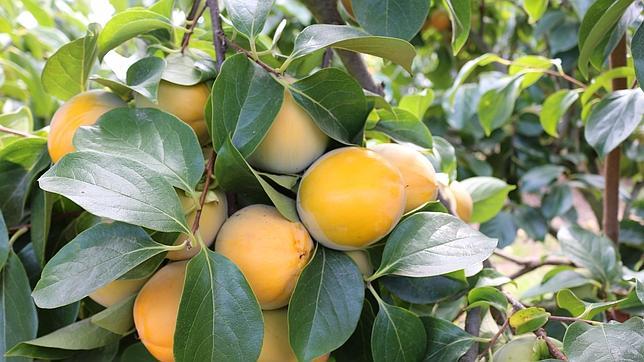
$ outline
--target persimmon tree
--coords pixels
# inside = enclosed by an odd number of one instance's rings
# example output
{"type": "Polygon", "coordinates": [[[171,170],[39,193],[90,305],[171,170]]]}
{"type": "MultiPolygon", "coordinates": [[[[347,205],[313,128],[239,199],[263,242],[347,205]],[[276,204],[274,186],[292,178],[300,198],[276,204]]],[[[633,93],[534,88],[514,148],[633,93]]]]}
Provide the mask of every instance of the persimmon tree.
{"type": "Polygon", "coordinates": [[[644,40],[640,0],[557,1],[377,0],[215,0],[139,2],[0,0],[0,320],[0,350],[5,360],[230,361],[375,361],[644,360],[643,186],[644,40]]]}

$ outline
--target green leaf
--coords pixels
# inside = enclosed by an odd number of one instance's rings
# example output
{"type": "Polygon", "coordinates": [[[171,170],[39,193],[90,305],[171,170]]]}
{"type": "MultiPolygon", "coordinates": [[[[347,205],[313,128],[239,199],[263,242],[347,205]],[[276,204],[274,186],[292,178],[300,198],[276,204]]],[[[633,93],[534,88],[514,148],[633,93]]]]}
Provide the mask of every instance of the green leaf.
{"type": "Polygon", "coordinates": [[[617,147],[636,130],[644,115],[644,92],[640,89],[629,89],[616,91],[608,95],[597,104],[592,110],[586,123],[585,133],[585,137],[587,141],[597,152],[600,156],[604,156],[617,147]]]}
{"type": "Polygon", "coordinates": [[[428,155],[436,170],[448,174],[450,178],[454,179],[456,176],[457,167],[455,151],[454,147],[446,140],[443,137],[432,137],[433,147],[432,155],[428,155]]]}
{"type": "Polygon", "coordinates": [[[39,359],[60,359],[72,356],[76,350],[89,350],[102,347],[116,342],[123,336],[112,333],[92,323],[90,317],[65,327],[44,336],[17,344],[7,352],[7,356],[21,356],[39,359]]]}
{"type": "Polygon", "coordinates": [[[268,72],[242,54],[238,54],[227,59],[222,66],[221,71],[214,84],[212,93],[219,96],[211,97],[212,116],[210,126],[214,146],[218,149],[223,146],[228,138],[232,138],[232,142],[244,157],[249,156],[254,151],[266,134],[279,111],[284,97],[284,88],[268,72]]]}
{"type": "Polygon", "coordinates": [[[41,78],[43,86],[46,92],[62,100],[66,100],[77,94],[87,90],[87,80],[95,62],[97,54],[97,40],[100,29],[98,24],[93,23],[88,26],[87,35],[64,45],[48,58],[43,69],[41,78]]]}
{"type": "Polygon", "coordinates": [[[547,97],[543,104],[539,118],[541,124],[545,132],[554,137],[558,137],[557,126],[560,120],[566,112],[575,102],[579,97],[578,91],[572,90],[567,90],[563,89],[556,92],[547,97]]]}
{"type": "Polygon", "coordinates": [[[563,289],[556,294],[556,298],[557,306],[568,311],[573,317],[577,317],[583,319],[591,319],[598,314],[607,310],[611,307],[625,300],[617,300],[613,301],[589,303],[584,301],[579,298],[569,289],[563,289]]]}
{"type": "Polygon", "coordinates": [[[134,327],[133,310],[136,294],[126,298],[118,303],[113,305],[94,315],[90,318],[92,323],[113,333],[123,335],[127,335],[132,331],[134,327]]]}
{"type": "Polygon", "coordinates": [[[491,286],[497,287],[509,283],[513,283],[512,279],[492,268],[484,268],[475,276],[476,280],[476,287],[491,286]]]}
{"type": "Polygon", "coordinates": [[[130,108],[118,108],[103,115],[96,124],[78,129],[74,137],[74,144],[79,151],[91,151],[113,156],[126,158],[137,161],[165,177],[170,184],[189,192],[194,192],[195,187],[202,175],[204,168],[203,155],[197,138],[192,128],[174,116],[153,108],[134,109],[130,108]]]}
{"type": "Polygon", "coordinates": [[[551,314],[541,308],[531,307],[514,312],[509,319],[509,324],[514,328],[517,335],[532,332],[544,326],[551,314]]]}
{"type": "Polygon", "coordinates": [[[375,126],[375,130],[382,132],[398,142],[409,142],[428,149],[433,148],[432,136],[426,125],[410,112],[399,108],[393,108],[391,112],[385,109],[376,111],[380,119],[375,126]]]}
{"type": "Polygon", "coordinates": [[[9,239],[8,230],[5,223],[4,218],[0,210],[0,272],[7,261],[11,247],[9,244],[9,239]]]}
{"type": "Polygon", "coordinates": [[[319,128],[330,137],[344,144],[360,144],[362,140],[360,136],[364,128],[368,112],[366,99],[360,85],[348,74],[336,68],[325,68],[307,77],[289,85],[293,98],[312,118],[319,128]]]}
{"type": "Polygon", "coordinates": [[[471,27],[471,15],[470,2],[461,0],[443,0],[444,7],[448,9],[452,26],[452,39],[451,41],[454,56],[461,50],[467,41],[471,27]]]}
{"type": "Polygon", "coordinates": [[[371,353],[371,343],[370,341],[373,327],[373,323],[375,319],[375,314],[372,306],[368,299],[366,299],[363,304],[359,322],[354,332],[347,342],[343,344],[340,348],[334,351],[333,354],[337,361],[368,362],[372,362],[371,353]]]}
{"type": "Polygon", "coordinates": [[[190,86],[213,79],[217,75],[215,62],[211,59],[207,58],[196,57],[177,53],[171,54],[165,57],[166,67],[163,72],[162,79],[178,85],[190,86]]]}
{"type": "Polygon", "coordinates": [[[503,206],[507,198],[509,192],[517,188],[513,185],[509,185],[502,180],[494,177],[481,176],[466,179],[461,181],[461,185],[466,189],[471,196],[474,203],[472,213],[471,222],[480,223],[486,222],[496,216],[503,206]]]}
{"type": "Polygon", "coordinates": [[[635,71],[636,69],[637,78],[640,89],[644,90],[644,27],[641,23],[637,30],[633,36],[631,40],[631,50],[635,71]]]}
{"type": "Polygon", "coordinates": [[[557,179],[565,170],[564,166],[550,165],[543,165],[531,169],[522,176],[519,183],[522,192],[537,192],[557,179]]]}
{"type": "Polygon", "coordinates": [[[426,0],[400,0],[384,1],[352,0],[353,11],[358,22],[369,34],[398,38],[405,40],[409,40],[417,34],[426,20],[429,10],[430,2],[426,0]]]}
{"type": "Polygon", "coordinates": [[[477,109],[478,117],[486,135],[490,135],[492,131],[504,125],[509,119],[512,114],[516,100],[519,94],[525,73],[521,73],[502,82],[500,87],[486,91],[481,97],[477,109]]]}
{"type": "Polygon", "coordinates": [[[39,322],[38,335],[45,335],[75,322],[78,318],[80,307],[80,301],[62,307],[51,309],[37,309],[39,322]]]}
{"type": "Polygon", "coordinates": [[[604,43],[610,34],[613,27],[619,20],[630,5],[635,0],[599,0],[593,3],[584,16],[579,30],[578,45],[580,51],[578,59],[578,67],[581,73],[584,77],[588,77],[588,63],[594,51],[599,48],[604,49],[600,45],[604,43]]]}
{"type": "Polygon", "coordinates": [[[158,91],[159,83],[162,77],[166,64],[165,60],[154,56],[150,56],[141,59],[132,64],[127,70],[126,75],[126,83],[130,89],[142,95],[155,103],[157,102],[158,91]]]}
{"type": "Polygon", "coordinates": [[[373,55],[379,57],[389,60],[401,66],[406,70],[411,73],[411,64],[416,54],[414,47],[407,42],[401,39],[377,36],[372,36],[365,32],[354,27],[343,25],[315,24],[307,27],[299,33],[295,40],[293,51],[289,57],[290,60],[294,60],[323,48],[330,47],[373,55]]]}
{"type": "Polygon", "coordinates": [[[594,98],[596,94],[602,88],[608,91],[612,91],[612,80],[616,78],[629,78],[635,76],[635,70],[631,67],[616,67],[618,68],[613,68],[604,72],[593,79],[591,84],[584,90],[581,96],[581,101],[582,105],[587,106],[590,100],[594,98]]]}
{"type": "Polygon", "coordinates": [[[34,187],[34,194],[31,199],[31,220],[30,237],[37,259],[41,267],[45,264],[45,252],[49,233],[52,209],[56,196],[40,189],[39,187],[34,187]]]}
{"type": "Polygon", "coordinates": [[[468,296],[468,310],[478,307],[491,306],[501,312],[505,312],[508,306],[508,302],[504,294],[497,288],[489,286],[484,286],[475,288],[469,291],[468,296]]]}
{"type": "Polygon", "coordinates": [[[529,22],[533,24],[539,20],[543,15],[547,9],[548,5],[548,0],[523,0],[523,7],[526,12],[529,16],[529,22]]]}
{"type": "MultiPolygon", "coordinates": [[[[29,281],[26,272],[17,255],[12,252],[10,252],[4,266],[0,271],[0,325],[2,325],[2,331],[0,334],[0,353],[3,357],[3,362],[5,352],[17,343],[35,338],[37,331],[38,321],[36,313],[36,309],[31,298],[29,281]]],[[[29,361],[28,359],[18,358],[10,358],[6,361],[17,362],[25,362],[29,361]]]]}
{"type": "Polygon", "coordinates": [[[50,161],[46,147],[46,139],[37,137],[30,138],[22,138],[10,144],[0,151],[0,209],[5,217],[5,221],[8,227],[17,225],[23,217],[24,209],[32,183],[38,174],[49,165],[50,161]]]}
{"type": "Polygon", "coordinates": [[[164,31],[169,37],[173,29],[172,23],[168,18],[153,11],[140,8],[132,8],[115,14],[105,25],[98,38],[98,57],[100,61],[111,50],[126,41],[137,36],[157,30],[164,31]]]}
{"type": "Polygon", "coordinates": [[[572,288],[592,283],[592,280],[585,276],[573,270],[563,270],[547,280],[542,282],[542,283],[527,290],[522,294],[521,298],[530,298],[539,296],[548,293],[554,293],[566,288],[572,288]]]}
{"type": "Polygon", "coordinates": [[[134,362],[132,361],[141,362],[158,362],[147,350],[143,344],[139,342],[140,343],[135,343],[127,347],[123,352],[121,356],[120,362],[134,362]]]}
{"type": "Polygon", "coordinates": [[[405,309],[387,304],[381,300],[378,300],[379,307],[379,311],[374,322],[371,339],[371,346],[373,358],[375,362],[409,362],[421,360],[426,348],[426,333],[422,322],[416,315],[410,312],[405,309]]]}
{"type": "Polygon", "coordinates": [[[75,152],[65,156],[44,174],[39,180],[41,189],[63,195],[95,215],[146,227],[154,230],[170,232],[189,232],[185,217],[177,195],[171,185],[156,173],[143,164],[125,158],[91,152],[75,152]]]}
{"type": "Polygon", "coordinates": [[[253,41],[261,32],[264,27],[268,15],[274,3],[274,0],[223,0],[229,17],[235,29],[253,41]]]}
{"type": "MultiPolygon", "coordinates": [[[[12,112],[6,112],[0,115],[0,125],[15,130],[30,133],[33,131],[33,115],[28,107],[23,106],[12,112]]],[[[9,144],[20,139],[20,137],[18,136],[0,131],[0,150],[7,146],[9,144]]],[[[0,86],[2,83],[0,80],[0,86]]],[[[1,74],[0,79],[1,81],[1,74]]]]}
{"type": "Polygon", "coordinates": [[[495,62],[498,62],[504,60],[496,54],[489,53],[485,53],[473,59],[468,61],[460,68],[451,88],[447,91],[446,91],[448,102],[446,103],[453,106],[457,90],[462,86],[465,81],[474,71],[478,66],[485,66],[495,62]]]}
{"type": "Polygon", "coordinates": [[[464,291],[468,286],[468,282],[443,275],[429,277],[419,277],[386,276],[381,279],[384,286],[391,292],[404,301],[416,304],[426,304],[438,302],[464,291]]]}
{"type": "Polygon", "coordinates": [[[215,163],[215,176],[220,187],[226,191],[236,192],[246,197],[260,201],[268,201],[274,204],[280,213],[286,218],[294,222],[299,221],[294,200],[279,192],[254,170],[251,167],[244,159],[240,153],[234,146],[229,138],[217,152],[217,157],[215,163]]]}
{"type": "Polygon", "coordinates": [[[174,354],[177,362],[218,360],[233,361],[247,361],[256,360],[259,355],[263,338],[262,315],[259,305],[248,283],[241,272],[231,261],[219,254],[203,248],[200,253],[191,259],[187,267],[185,282],[177,319],[177,324],[174,339],[174,354]]]}
{"type": "Polygon", "coordinates": [[[563,254],[565,255],[577,265],[588,269],[596,278],[605,283],[609,283],[621,274],[621,264],[618,260],[616,251],[611,241],[605,237],[599,236],[576,225],[568,227],[565,227],[559,230],[557,237],[560,243],[563,254]]]}
{"type": "Polygon", "coordinates": [[[498,213],[491,219],[481,224],[479,228],[479,231],[491,238],[498,239],[498,248],[503,248],[513,243],[516,239],[518,228],[514,219],[511,213],[503,211],[498,213]]]}
{"type": "Polygon", "coordinates": [[[636,280],[636,285],[635,290],[636,288],[636,294],[640,302],[640,303],[644,304],[644,281],[643,283],[640,279],[636,280]]]}
{"type": "Polygon", "coordinates": [[[513,210],[515,220],[518,226],[525,231],[529,238],[542,241],[544,240],[548,231],[548,222],[545,218],[540,210],[536,208],[524,205],[521,205],[513,210]]]}
{"type": "Polygon", "coordinates": [[[41,278],[38,282],[32,294],[35,302],[41,308],[55,308],[69,304],[80,299],[121,276],[131,269],[152,257],[167,250],[167,246],[154,242],[142,228],[122,223],[115,222],[99,224],[88,229],[81,233],[73,240],[62,248],[44,267],[41,278]]]}
{"type": "Polygon", "coordinates": [[[421,92],[416,94],[410,94],[403,96],[400,100],[398,107],[411,113],[415,115],[419,120],[423,119],[425,113],[432,103],[434,99],[434,92],[430,89],[426,89],[421,92]]]}
{"type": "Polygon", "coordinates": [[[515,75],[522,72],[525,73],[521,86],[522,89],[525,89],[537,82],[543,75],[545,70],[549,69],[553,65],[554,61],[546,57],[533,55],[529,55],[527,56],[523,56],[513,60],[508,70],[508,75],[515,75]]]}
{"type": "Polygon", "coordinates": [[[303,271],[299,278],[288,307],[289,335],[290,344],[299,361],[307,361],[326,354],[342,346],[349,338],[355,330],[359,320],[364,298],[364,284],[360,270],[346,254],[318,245],[315,255],[303,271]]]}
{"type": "Polygon", "coordinates": [[[563,339],[563,350],[571,362],[593,361],[598,362],[609,362],[613,361],[628,362],[635,362],[644,360],[644,321],[638,317],[634,317],[623,323],[613,322],[596,326],[591,326],[583,322],[578,321],[569,326],[563,339]]]}
{"type": "Polygon", "coordinates": [[[389,274],[417,277],[425,277],[443,274],[462,269],[483,261],[491,255],[497,243],[496,239],[491,239],[482,234],[452,215],[432,212],[419,212],[399,223],[389,236],[384,250],[380,267],[370,279],[389,274]]]}
{"type": "Polygon", "coordinates": [[[549,192],[544,195],[541,204],[542,213],[546,218],[551,219],[557,216],[562,215],[573,207],[573,196],[572,189],[566,185],[555,185],[550,188],[549,192]]]}
{"type": "Polygon", "coordinates": [[[475,337],[471,335],[449,321],[443,319],[425,316],[420,318],[425,328],[428,342],[427,349],[424,359],[425,362],[436,361],[458,361],[463,354],[475,343],[475,337]]]}

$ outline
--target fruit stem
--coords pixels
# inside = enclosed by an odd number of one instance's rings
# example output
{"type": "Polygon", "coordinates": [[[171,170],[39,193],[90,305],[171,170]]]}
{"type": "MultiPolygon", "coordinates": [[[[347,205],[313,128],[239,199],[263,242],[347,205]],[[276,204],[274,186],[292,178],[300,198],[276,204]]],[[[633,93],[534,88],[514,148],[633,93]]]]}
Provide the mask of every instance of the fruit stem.
{"type": "Polygon", "coordinates": [[[178,245],[169,245],[165,247],[167,251],[179,251],[185,249],[190,243],[189,244],[189,239],[186,239],[184,242],[178,245]]]}
{"type": "Polygon", "coordinates": [[[26,233],[29,229],[27,226],[24,226],[16,231],[11,237],[8,242],[8,243],[11,247],[15,241],[21,236],[26,233]]]}

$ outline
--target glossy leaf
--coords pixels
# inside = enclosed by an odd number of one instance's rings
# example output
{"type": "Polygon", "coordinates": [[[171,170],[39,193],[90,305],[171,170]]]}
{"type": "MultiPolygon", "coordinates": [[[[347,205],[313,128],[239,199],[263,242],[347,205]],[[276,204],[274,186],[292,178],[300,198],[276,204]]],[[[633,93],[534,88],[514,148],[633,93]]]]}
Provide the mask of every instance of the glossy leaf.
{"type": "Polygon", "coordinates": [[[200,253],[191,259],[187,267],[185,282],[177,319],[177,323],[174,339],[174,354],[177,361],[205,361],[209,360],[242,361],[256,360],[260,353],[263,337],[262,314],[258,303],[248,283],[241,272],[231,261],[219,254],[203,248],[200,253]]]}
{"type": "Polygon", "coordinates": [[[562,215],[573,207],[573,194],[571,188],[566,185],[555,185],[544,196],[541,203],[542,212],[545,217],[549,219],[553,218],[556,216],[562,215]]]}
{"type": "Polygon", "coordinates": [[[416,315],[402,308],[384,303],[383,301],[379,300],[379,311],[374,322],[371,340],[372,355],[375,362],[396,362],[400,361],[409,362],[421,360],[426,348],[426,333],[422,322],[416,315]]]}
{"type": "Polygon", "coordinates": [[[437,361],[457,361],[475,342],[475,337],[465,331],[447,320],[433,317],[427,316],[420,318],[424,325],[428,340],[427,351],[424,358],[424,362],[437,361]]]}
{"type": "Polygon", "coordinates": [[[232,142],[245,158],[253,152],[264,137],[280,109],[284,96],[284,88],[267,72],[241,53],[227,59],[224,63],[213,87],[213,93],[220,96],[211,97],[212,116],[210,128],[213,139],[213,144],[217,149],[222,147],[225,143],[227,138],[232,138],[232,142]]]}
{"type": "Polygon", "coordinates": [[[578,91],[570,90],[560,90],[547,97],[543,105],[539,118],[542,126],[545,132],[554,137],[558,137],[557,127],[560,120],[571,106],[579,97],[578,91]]]}
{"type": "Polygon", "coordinates": [[[634,362],[644,360],[644,321],[638,317],[634,317],[622,323],[613,322],[596,326],[591,326],[583,322],[575,322],[568,327],[563,342],[563,350],[571,362],[591,361],[602,362],[620,361],[627,362],[634,362]]]}
{"type": "Polygon", "coordinates": [[[434,99],[434,92],[430,89],[426,89],[421,92],[416,94],[410,94],[406,95],[401,98],[399,103],[398,108],[405,110],[411,113],[416,116],[420,120],[422,120],[424,115],[427,110],[431,105],[434,99]]]}
{"type": "Polygon", "coordinates": [[[466,179],[461,181],[461,185],[466,189],[471,196],[473,201],[473,206],[471,222],[482,223],[492,219],[502,208],[505,203],[509,192],[515,189],[515,186],[509,185],[502,180],[494,177],[481,176],[466,179]]]}
{"type": "Polygon", "coordinates": [[[433,147],[432,136],[426,125],[410,112],[399,108],[393,108],[392,112],[384,109],[377,112],[380,119],[375,125],[375,129],[384,133],[398,142],[409,142],[424,148],[430,149],[433,147]]]}
{"type": "Polygon", "coordinates": [[[332,250],[318,245],[315,255],[303,271],[299,278],[288,307],[289,335],[290,344],[299,360],[310,360],[328,353],[343,345],[353,333],[358,323],[364,299],[364,283],[359,269],[344,253],[332,250]]]}
{"type": "Polygon", "coordinates": [[[372,305],[367,298],[365,299],[359,321],[355,331],[346,343],[332,353],[338,361],[372,362],[371,353],[371,337],[375,315],[372,305]]]}
{"type": "Polygon", "coordinates": [[[10,250],[8,229],[7,228],[1,210],[0,213],[0,272],[5,264],[8,258],[10,250]]]}
{"type": "MultiPolygon", "coordinates": [[[[0,353],[4,356],[5,352],[18,343],[35,338],[38,327],[38,321],[36,313],[36,309],[31,298],[29,281],[26,272],[17,255],[12,252],[8,255],[6,263],[0,271],[0,325],[2,325],[2,332],[0,332],[0,353]]],[[[28,361],[28,359],[19,358],[9,360],[19,362],[28,361]]]]}
{"type": "Polygon", "coordinates": [[[591,112],[586,123],[585,133],[585,137],[588,142],[597,152],[600,156],[604,156],[617,147],[636,130],[644,115],[644,92],[640,89],[634,89],[630,90],[622,90],[616,91],[608,95],[597,104],[591,112]]]}
{"type": "Polygon", "coordinates": [[[165,177],[169,183],[188,192],[193,192],[195,187],[202,175],[204,168],[203,155],[197,138],[192,128],[174,116],[153,108],[136,109],[128,108],[118,108],[103,115],[95,125],[80,128],[76,133],[74,139],[74,144],[79,151],[91,151],[113,156],[127,158],[140,163],[165,177]]]}
{"type": "Polygon", "coordinates": [[[557,293],[556,298],[557,306],[568,311],[574,317],[585,319],[591,319],[598,314],[607,310],[611,307],[618,304],[624,300],[619,300],[589,303],[582,300],[578,297],[569,289],[563,289],[557,293]]]}
{"type": "Polygon", "coordinates": [[[141,59],[132,64],[127,70],[126,75],[126,83],[129,88],[147,98],[153,102],[157,102],[159,84],[166,65],[165,60],[158,57],[150,56],[141,59]]]}
{"type": "Polygon", "coordinates": [[[635,76],[635,71],[630,67],[615,67],[617,68],[612,68],[602,73],[593,79],[592,83],[585,89],[581,95],[581,102],[583,106],[588,106],[591,100],[598,101],[595,97],[599,90],[604,89],[609,92],[612,91],[612,80],[616,78],[629,78],[635,76]]]}
{"type": "Polygon", "coordinates": [[[365,124],[368,112],[366,99],[360,85],[348,74],[338,69],[332,68],[325,68],[307,77],[289,85],[293,98],[313,119],[319,128],[330,137],[344,144],[359,144],[362,139],[356,140],[360,136],[365,124]]]}
{"type": "Polygon", "coordinates": [[[498,239],[498,248],[503,248],[513,243],[516,239],[518,228],[514,219],[514,218],[510,212],[500,211],[496,216],[480,225],[479,230],[481,232],[489,237],[498,239]]]}
{"type": "Polygon", "coordinates": [[[576,264],[587,269],[597,278],[603,282],[610,282],[616,278],[620,273],[621,266],[617,258],[616,251],[611,241],[605,237],[599,236],[576,225],[565,227],[559,230],[557,237],[561,245],[562,252],[576,264]]]}
{"type": "Polygon", "coordinates": [[[462,49],[468,39],[471,27],[471,15],[470,2],[462,0],[443,0],[443,4],[449,11],[452,28],[452,40],[451,40],[453,52],[455,55],[462,49]]]}
{"type": "Polygon", "coordinates": [[[212,59],[180,54],[170,54],[165,57],[166,65],[161,78],[172,83],[187,86],[194,85],[214,78],[217,73],[215,63],[212,59]]]}
{"type": "Polygon", "coordinates": [[[526,309],[518,310],[510,316],[509,323],[515,330],[516,334],[522,334],[532,332],[543,326],[548,320],[550,314],[541,308],[531,307],[526,309]]]}
{"type": "Polygon", "coordinates": [[[526,55],[513,60],[508,70],[508,75],[515,75],[521,73],[525,73],[521,86],[521,89],[525,89],[537,82],[543,75],[545,70],[549,69],[551,67],[556,63],[552,60],[543,56],[533,55],[526,55]]]}
{"type": "Polygon", "coordinates": [[[76,152],[67,155],[46,172],[38,181],[42,190],[61,194],[95,215],[146,227],[155,230],[170,232],[190,232],[177,195],[171,185],[156,173],[143,164],[125,158],[91,152],[76,152]]]}
{"type": "Polygon", "coordinates": [[[521,73],[507,80],[498,88],[487,90],[480,98],[477,111],[480,122],[486,134],[490,135],[492,131],[504,125],[509,119],[512,114],[516,100],[519,94],[521,85],[525,74],[521,73]]]}
{"type": "Polygon", "coordinates": [[[380,267],[371,279],[390,274],[417,277],[425,277],[443,274],[462,269],[483,261],[491,255],[498,241],[489,238],[469,226],[454,216],[442,213],[428,212],[419,212],[405,219],[392,231],[385,246],[380,267]]]}
{"type": "Polygon", "coordinates": [[[543,15],[547,9],[548,5],[548,0],[525,0],[523,3],[523,7],[528,14],[530,23],[534,23],[540,19],[543,15]]]}
{"type": "Polygon", "coordinates": [[[45,263],[45,254],[49,233],[53,203],[56,196],[52,194],[35,187],[31,200],[31,219],[30,238],[39,263],[42,267],[45,263]]]}
{"type": "Polygon", "coordinates": [[[563,270],[544,282],[527,290],[522,294],[521,298],[530,298],[542,295],[548,293],[554,293],[563,289],[576,287],[589,284],[591,283],[591,279],[573,270],[563,270]]]}
{"type": "Polygon", "coordinates": [[[410,303],[421,304],[426,304],[439,302],[465,290],[468,286],[467,282],[465,281],[443,275],[428,277],[411,277],[395,276],[385,276],[381,280],[384,286],[390,291],[402,300],[410,303]]]}
{"type": "MultiPolygon", "coordinates": [[[[0,125],[8,128],[14,130],[30,133],[33,131],[33,115],[28,107],[23,106],[12,112],[3,112],[0,116],[0,125]]],[[[18,136],[0,131],[0,150],[1,150],[11,143],[20,139],[20,137],[18,136]]],[[[3,84],[1,80],[2,76],[0,74],[0,85],[3,84]]]]}
{"type": "Polygon", "coordinates": [[[423,0],[402,0],[380,1],[358,0],[352,0],[353,11],[358,22],[369,34],[398,38],[405,40],[409,40],[418,33],[425,21],[428,15],[430,2],[423,0]]]}
{"type": "Polygon", "coordinates": [[[147,350],[143,344],[139,342],[140,343],[135,343],[127,347],[123,352],[120,362],[128,362],[132,361],[143,362],[155,362],[157,361],[147,350]]]}
{"type": "Polygon", "coordinates": [[[520,181],[521,191],[526,192],[536,192],[547,186],[554,181],[564,172],[565,168],[561,166],[553,165],[543,165],[531,169],[522,176],[520,181]]]}
{"type": "Polygon", "coordinates": [[[406,41],[394,38],[375,36],[370,35],[354,27],[343,25],[315,24],[307,27],[299,33],[295,40],[293,51],[289,58],[292,60],[297,59],[323,48],[330,47],[357,52],[373,55],[389,60],[401,66],[410,73],[411,71],[411,64],[415,55],[415,50],[413,46],[406,41]]]}
{"type": "Polygon", "coordinates": [[[42,308],[53,308],[60,307],[81,299],[99,288],[118,278],[131,269],[152,257],[167,250],[167,246],[154,242],[142,228],[131,225],[116,222],[98,224],[81,233],[73,240],[62,248],[44,267],[41,278],[36,286],[32,295],[37,305],[42,308]]]}
{"type": "Polygon", "coordinates": [[[467,299],[469,303],[467,309],[485,306],[491,306],[495,308],[501,312],[505,312],[508,306],[507,299],[499,289],[489,286],[484,286],[475,288],[469,291],[467,299]]]}
{"type": "Polygon", "coordinates": [[[133,311],[134,301],[135,303],[136,293],[111,306],[96,314],[91,317],[91,322],[96,325],[109,331],[116,334],[125,335],[129,334],[134,329],[133,311]]]}
{"type": "Polygon", "coordinates": [[[236,30],[243,34],[252,40],[262,31],[268,15],[273,5],[274,0],[224,0],[225,7],[232,23],[236,30]]]}
{"type": "Polygon", "coordinates": [[[640,89],[644,90],[644,27],[640,24],[631,41],[631,51],[638,82],[640,89]]]}
{"type": "Polygon", "coordinates": [[[62,100],[66,100],[77,94],[86,90],[88,78],[96,59],[97,53],[97,38],[101,27],[96,24],[89,24],[86,36],[82,37],[64,45],[48,58],[42,73],[42,83],[45,90],[50,94],[62,100]]]}

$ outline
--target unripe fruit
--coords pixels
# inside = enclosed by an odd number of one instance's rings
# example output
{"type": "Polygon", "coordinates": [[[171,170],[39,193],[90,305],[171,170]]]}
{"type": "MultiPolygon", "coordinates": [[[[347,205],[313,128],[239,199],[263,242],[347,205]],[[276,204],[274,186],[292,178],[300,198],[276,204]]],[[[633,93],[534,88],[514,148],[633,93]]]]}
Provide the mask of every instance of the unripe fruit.
{"type": "MultiPolygon", "coordinates": [[[[210,202],[206,202],[203,206],[199,224],[199,228],[197,232],[200,235],[206,246],[210,246],[214,241],[217,234],[222,225],[225,221],[228,213],[226,196],[222,191],[216,190],[215,194],[219,200],[210,202]]],[[[186,219],[189,226],[193,225],[197,210],[198,205],[194,199],[179,194],[179,196],[184,212],[189,213],[186,219]]],[[[200,246],[193,243],[192,248],[175,251],[168,252],[166,257],[171,260],[183,260],[191,258],[197,254],[200,250],[200,246]]],[[[186,235],[181,235],[174,244],[179,245],[185,241],[187,237],[186,235]]]]}
{"type": "Polygon", "coordinates": [[[449,14],[443,9],[437,9],[432,11],[428,19],[423,26],[423,31],[430,27],[432,27],[438,31],[441,32],[448,30],[450,27],[450,21],[449,14]]]}
{"type": "Polygon", "coordinates": [[[163,362],[174,361],[173,350],[173,340],[186,271],[187,261],[182,261],[168,264],[155,273],[139,292],[134,304],[133,315],[136,329],[139,337],[146,348],[154,357],[163,362]]]}
{"type": "Polygon", "coordinates": [[[148,107],[157,108],[174,115],[192,127],[201,143],[205,143],[210,139],[206,124],[204,110],[210,91],[208,87],[205,83],[199,83],[195,85],[185,86],[176,84],[162,80],[159,84],[156,104],[152,102],[142,95],[135,93],[135,100],[137,107],[148,107]]]}
{"type": "Polygon", "coordinates": [[[362,249],[386,236],[395,226],[403,214],[406,201],[403,179],[398,169],[374,151],[357,147],[345,147],[330,152],[319,159],[307,170],[302,179],[297,197],[297,207],[300,218],[311,234],[317,241],[332,249],[345,250],[362,249]]]}
{"type": "Polygon", "coordinates": [[[351,258],[356,264],[358,268],[364,277],[370,277],[374,272],[374,268],[369,258],[368,253],[364,250],[353,250],[351,251],[346,251],[345,254],[351,258]]]}
{"type": "MultiPolygon", "coordinates": [[[[493,358],[494,362],[517,362],[538,361],[551,358],[547,345],[543,339],[539,339],[533,335],[526,335],[513,339],[509,342],[501,347],[494,353],[493,358]]],[[[563,347],[562,343],[558,340],[547,337],[549,341],[559,348],[563,347]]]]}
{"type": "Polygon", "coordinates": [[[112,109],[126,106],[126,103],[120,98],[114,94],[106,91],[93,90],[81,93],[71,98],[62,105],[55,113],[50,124],[50,130],[48,138],[48,151],[53,162],[56,162],[68,153],[73,152],[75,148],[72,143],[73,137],[77,129],[81,126],[85,126],[94,124],[100,116],[112,109]]]}
{"type": "Polygon", "coordinates": [[[236,212],[223,225],[217,237],[215,250],[233,261],[240,269],[248,281],[263,310],[264,309],[276,309],[287,305],[300,273],[311,258],[314,245],[307,231],[302,224],[290,221],[282,216],[274,207],[263,205],[251,205],[236,212]]]}
{"type": "Polygon", "coordinates": [[[470,222],[472,214],[473,206],[473,201],[471,196],[467,190],[457,181],[453,181],[449,186],[450,194],[451,192],[450,201],[451,207],[459,218],[466,222],[470,222]]]}
{"type": "Polygon", "coordinates": [[[138,291],[145,283],[147,279],[129,279],[115,280],[100,288],[89,295],[90,298],[102,306],[107,307],[117,304],[138,291]]]}
{"type": "MultiPolygon", "coordinates": [[[[289,343],[287,309],[278,309],[280,310],[263,311],[264,327],[264,337],[261,352],[257,362],[296,362],[297,359],[289,343]]],[[[324,355],[312,360],[316,362],[323,362],[328,360],[328,355],[324,355]]]]}
{"type": "Polygon", "coordinates": [[[285,89],[283,103],[273,123],[262,141],[251,155],[248,160],[251,165],[263,170],[276,173],[297,173],[303,170],[324,153],[328,143],[328,137],[315,123],[306,111],[294,101],[289,91],[285,89]]]}
{"type": "Polygon", "coordinates": [[[405,186],[406,200],[405,213],[415,209],[428,202],[436,199],[438,187],[435,171],[430,161],[419,152],[409,147],[392,143],[374,145],[369,148],[382,156],[388,161],[399,169],[403,178],[405,186]]]}

